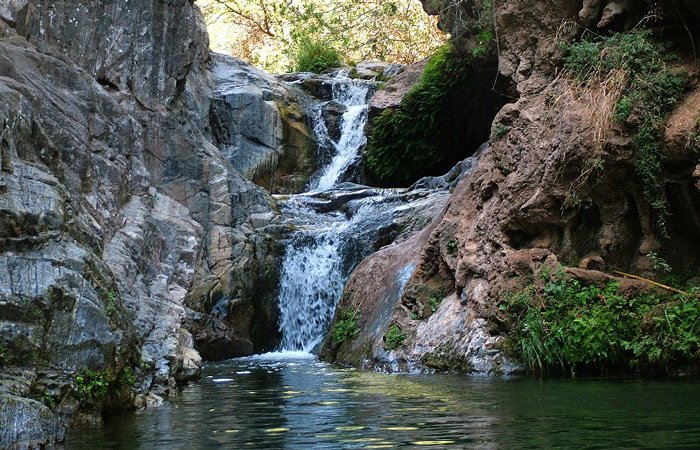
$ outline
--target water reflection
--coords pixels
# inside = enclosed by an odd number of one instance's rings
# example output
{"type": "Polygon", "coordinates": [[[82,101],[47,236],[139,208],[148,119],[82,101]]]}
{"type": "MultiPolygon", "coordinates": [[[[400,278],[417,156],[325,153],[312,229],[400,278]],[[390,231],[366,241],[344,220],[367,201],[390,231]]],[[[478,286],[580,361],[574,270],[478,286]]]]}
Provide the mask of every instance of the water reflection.
{"type": "Polygon", "coordinates": [[[339,449],[412,447],[463,448],[700,448],[700,382],[642,382],[636,381],[499,379],[438,375],[390,375],[340,369],[307,357],[284,359],[269,355],[211,365],[202,381],[187,388],[175,402],[162,408],[141,411],[113,418],[103,430],[70,434],[66,447],[71,449],[116,448],[172,449],[187,448],[339,449]]]}

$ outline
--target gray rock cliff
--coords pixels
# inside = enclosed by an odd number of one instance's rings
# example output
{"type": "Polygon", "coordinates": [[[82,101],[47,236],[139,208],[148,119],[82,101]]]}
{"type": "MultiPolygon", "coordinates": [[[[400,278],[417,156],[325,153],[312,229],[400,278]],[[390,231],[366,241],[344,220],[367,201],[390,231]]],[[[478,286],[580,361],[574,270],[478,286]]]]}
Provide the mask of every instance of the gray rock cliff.
{"type": "Polygon", "coordinates": [[[208,38],[199,10],[188,0],[140,2],[132,0],[92,1],[2,0],[0,10],[0,316],[0,446],[35,446],[59,442],[70,420],[87,408],[97,412],[101,407],[157,404],[176,384],[198,376],[202,359],[195,348],[202,349],[206,356],[226,357],[268,347],[276,331],[275,310],[265,299],[273,298],[276,242],[268,232],[277,233],[275,204],[266,192],[244,178],[220,150],[210,143],[210,112],[213,86],[209,73],[208,38]],[[86,385],[89,379],[104,380],[108,392],[93,396],[86,385]]]}

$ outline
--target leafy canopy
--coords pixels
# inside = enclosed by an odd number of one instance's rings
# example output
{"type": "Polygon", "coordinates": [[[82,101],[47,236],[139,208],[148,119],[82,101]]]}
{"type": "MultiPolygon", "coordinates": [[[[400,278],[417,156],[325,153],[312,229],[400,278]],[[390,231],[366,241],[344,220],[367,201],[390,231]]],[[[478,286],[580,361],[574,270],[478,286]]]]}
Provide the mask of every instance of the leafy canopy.
{"type": "Polygon", "coordinates": [[[271,72],[282,72],[295,69],[293,61],[301,46],[309,42],[325,42],[342,53],[350,63],[368,59],[377,59],[400,63],[412,63],[429,56],[444,40],[444,35],[436,28],[436,18],[427,16],[418,0],[197,0],[207,20],[213,49],[230,53],[271,72]]]}

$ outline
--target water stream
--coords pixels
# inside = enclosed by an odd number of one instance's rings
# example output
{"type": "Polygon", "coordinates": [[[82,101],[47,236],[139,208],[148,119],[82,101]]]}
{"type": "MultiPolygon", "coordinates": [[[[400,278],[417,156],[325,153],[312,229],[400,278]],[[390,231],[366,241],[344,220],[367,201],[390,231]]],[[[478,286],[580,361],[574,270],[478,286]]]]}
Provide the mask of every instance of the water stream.
{"type": "MultiPolygon", "coordinates": [[[[361,224],[361,215],[350,218],[346,212],[331,210],[319,211],[319,196],[333,197],[348,192],[337,186],[342,180],[342,174],[360,157],[359,152],[367,140],[364,131],[367,120],[368,100],[376,85],[371,82],[349,79],[342,71],[332,81],[333,101],[346,108],[340,123],[340,136],[336,143],[329,136],[328,127],[319,111],[316,117],[315,131],[318,142],[331,142],[335,153],[329,165],[325,167],[309,193],[293,196],[283,203],[283,211],[297,229],[287,244],[281,272],[279,300],[281,319],[282,342],[279,350],[291,352],[299,351],[310,352],[320,343],[331,321],[348,274],[346,260],[352,239],[346,233],[353,224],[361,224]]],[[[376,196],[385,197],[379,190],[375,195],[359,200],[368,205],[376,203],[376,196]]]]}

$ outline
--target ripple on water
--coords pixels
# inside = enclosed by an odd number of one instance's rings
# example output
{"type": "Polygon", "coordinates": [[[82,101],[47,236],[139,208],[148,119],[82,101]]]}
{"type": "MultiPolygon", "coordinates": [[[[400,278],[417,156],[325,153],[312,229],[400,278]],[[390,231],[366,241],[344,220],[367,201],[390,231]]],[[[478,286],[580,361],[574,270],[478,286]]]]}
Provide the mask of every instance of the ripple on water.
{"type": "Polygon", "coordinates": [[[278,370],[271,374],[260,359],[246,359],[213,364],[205,368],[205,379],[189,386],[170,405],[145,411],[123,414],[108,421],[103,429],[69,433],[66,449],[124,448],[137,449],[203,448],[284,448],[310,450],[369,448],[522,448],[658,448],[667,447],[700,448],[699,382],[629,382],[572,380],[489,379],[442,375],[389,375],[340,370],[312,359],[301,361],[277,361],[278,370]],[[240,371],[251,373],[235,377],[238,388],[228,389],[229,384],[213,382],[240,371]]]}

